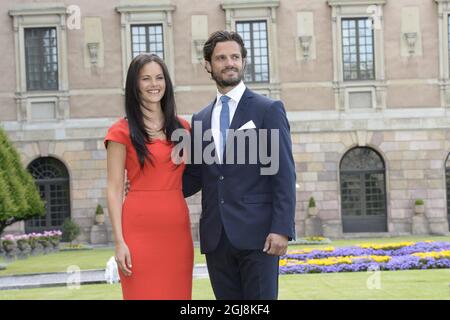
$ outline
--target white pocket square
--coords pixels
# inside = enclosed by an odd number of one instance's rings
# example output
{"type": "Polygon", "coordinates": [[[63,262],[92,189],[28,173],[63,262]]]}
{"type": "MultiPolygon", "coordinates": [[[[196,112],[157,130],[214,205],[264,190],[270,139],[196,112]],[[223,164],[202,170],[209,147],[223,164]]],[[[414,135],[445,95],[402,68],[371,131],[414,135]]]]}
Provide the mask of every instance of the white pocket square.
{"type": "Polygon", "coordinates": [[[256,127],[253,121],[251,120],[250,120],[239,128],[236,130],[241,130],[252,129],[256,128],[256,127]]]}

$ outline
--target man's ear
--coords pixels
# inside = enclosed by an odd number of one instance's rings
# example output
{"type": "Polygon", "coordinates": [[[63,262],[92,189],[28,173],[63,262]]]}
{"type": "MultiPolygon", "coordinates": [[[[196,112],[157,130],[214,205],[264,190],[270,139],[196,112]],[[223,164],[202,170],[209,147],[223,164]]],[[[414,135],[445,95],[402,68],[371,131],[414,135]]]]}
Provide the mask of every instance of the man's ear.
{"type": "Polygon", "coordinates": [[[212,70],[210,62],[205,60],[205,62],[204,66],[207,72],[209,73],[213,72],[210,70],[212,70]]]}

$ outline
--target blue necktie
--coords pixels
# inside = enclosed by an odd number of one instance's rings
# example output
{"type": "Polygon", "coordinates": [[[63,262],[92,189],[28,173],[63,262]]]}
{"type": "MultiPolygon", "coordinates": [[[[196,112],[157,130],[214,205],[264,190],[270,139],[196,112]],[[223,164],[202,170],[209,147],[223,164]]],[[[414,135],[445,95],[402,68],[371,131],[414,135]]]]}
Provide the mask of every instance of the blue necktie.
{"type": "MultiPolygon", "coordinates": [[[[221,158],[223,159],[225,146],[226,144],[227,132],[225,132],[229,129],[230,115],[228,102],[230,99],[230,97],[224,95],[220,97],[220,99],[222,103],[222,108],[220,114],[220,127],[221,137],[220,146],[221,158]]],[[[222,163],[225,163],[224,162],[222,159],[222,163]]]]}

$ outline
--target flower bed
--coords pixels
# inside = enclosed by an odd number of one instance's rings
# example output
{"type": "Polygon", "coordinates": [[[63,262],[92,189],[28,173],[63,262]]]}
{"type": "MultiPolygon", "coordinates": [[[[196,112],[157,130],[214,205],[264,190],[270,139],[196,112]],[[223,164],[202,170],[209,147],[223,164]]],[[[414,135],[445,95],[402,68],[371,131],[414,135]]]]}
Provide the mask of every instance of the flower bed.
{"type": "Polygon", "coordinates": [[[54,231],[47,231],[43,233],[34,233],[15,236],[13,235],[7,235],[1,238],[0,239],[0,255],[4,256],[6,260],[14,260],[15,258],[24,259],[28,258],[31,255],[47,254],[52,252],[59,251],[59,246],[62,235],[62,231],[56,230],[54,231]]]}
{"type": "Polygon", "coordinates": [[[376,270],[400,270],[417,269],[450,268],[450,242],[442,242],[426,241],[424,242],[408,242],[384,244],[362,244],[357,246],[338,248],[330,247],[322,249],[306,249],[293,251],[280,258],[280,274],[310,273],[351,272],[359,271],[376,270]]]}

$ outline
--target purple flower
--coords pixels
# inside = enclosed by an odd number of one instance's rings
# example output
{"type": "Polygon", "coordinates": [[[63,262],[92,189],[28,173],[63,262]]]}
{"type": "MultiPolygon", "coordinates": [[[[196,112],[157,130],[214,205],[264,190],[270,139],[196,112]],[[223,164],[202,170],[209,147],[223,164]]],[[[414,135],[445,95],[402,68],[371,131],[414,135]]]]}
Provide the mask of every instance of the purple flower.
{"type": "Polygon", "coordinates": [[[280,274],[309,273],[353,272],[372,270],[400,270],[421,269],[450,268],[450,259],[446,258],[435,259],[430,257],[428,258],[422,258],[412,255],[413,253],[424,252],[437,252],[445,250],[450,250],[450,242],[418,242],[413,245],[393,250],[379,250],[371,248],[363,248],[355,246],[350,247],[338,248],[330,252],[318,250],[314,250],[310,253],[298,254],[287,254],[281,258],[285,258],[294,259],[305,262],[310,259],[319,259],[332,257],[349,256],[371,256],[369,255],[391,256],[390,261],[377,263],[368,259],[354,259],[352,264],[317,265],[307,264],[280,266],[280,274]]]}

